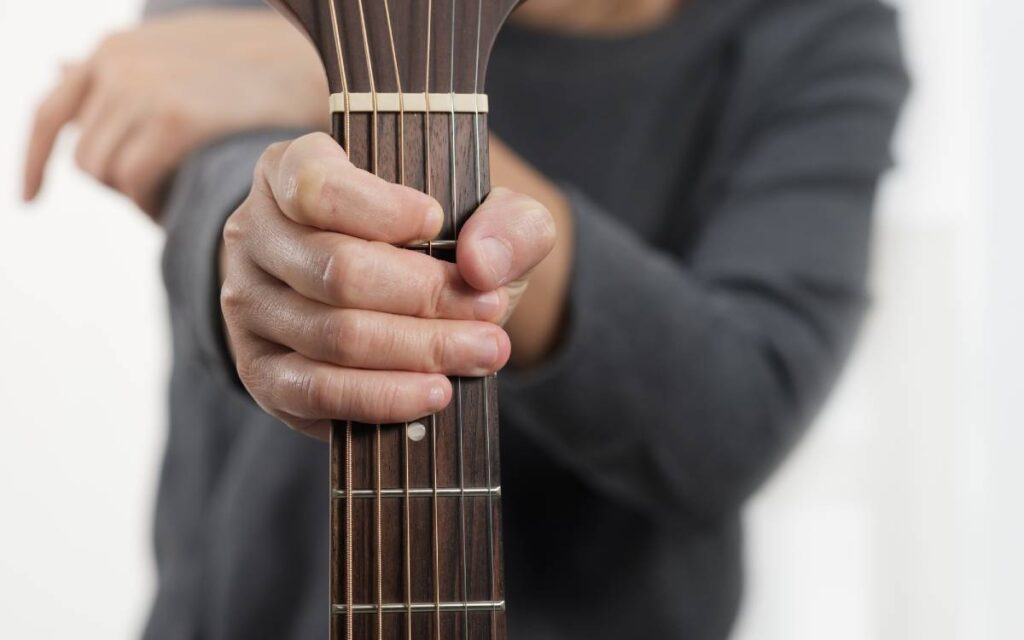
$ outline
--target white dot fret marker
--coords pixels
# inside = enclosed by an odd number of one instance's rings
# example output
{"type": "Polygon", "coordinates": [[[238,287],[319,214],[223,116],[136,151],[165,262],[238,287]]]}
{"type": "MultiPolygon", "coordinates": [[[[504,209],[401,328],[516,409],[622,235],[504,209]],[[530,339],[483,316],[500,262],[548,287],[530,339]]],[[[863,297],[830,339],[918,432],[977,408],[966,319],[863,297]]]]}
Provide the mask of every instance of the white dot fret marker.
{"type": "Polygon", "coordinates": [[[412,422],[407,427],[407,437],[414,442],[418,442],[424,439],[426,432],[426,426],[419,422],[412,422]]]}

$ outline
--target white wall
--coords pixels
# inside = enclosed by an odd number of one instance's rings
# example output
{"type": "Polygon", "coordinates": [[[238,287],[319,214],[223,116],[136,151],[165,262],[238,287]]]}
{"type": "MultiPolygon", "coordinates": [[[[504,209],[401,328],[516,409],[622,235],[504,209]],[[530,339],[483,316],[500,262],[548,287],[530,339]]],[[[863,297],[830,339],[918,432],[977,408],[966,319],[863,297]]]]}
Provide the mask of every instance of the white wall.
{"type": "Polygon", "coordinates": [[[32,105],[55,79],[58,63],[86,51],[100,33],[127,22],[136,14],[136,0],[47,3],[0,0],[0,73],[4,86],[0,110],[0,437],[0,638],[54,638],[111,639],[137,636],[152,588],[149,520],[164,426],[164,390],[168,361],[163,303],[158,273],[159,232],[125,202],[94,185],[74,171],[67,143],[61,146],[48,189],[39,205],[27,208],[19,203],[21,157],[32,105]]]}
{"type": "MultiPolygon", "coordinates": [[[[876,254],[876,310],[840,390],[804,445],[749,509],[750,595],[736,636],[741,640],[999,640],[1024,637],[1017,609],[1024,558],[1016,549],[1024,534],[1018,487],[1024,482],[1024,439],[1017,405],[1024,385],[1019,363],[1024,362],[1024,297],[1016,276],[1024,271],[1019,168],[1024,101],[1018,71],[1024,48],[1016,31],[1024,21],[1021,6],[1008,0],[901,0],[910,56],[915,72],[915,95],[898,143],[901,166],[885,188],[876,254]]],[[[73,3],[49,4],[0,0],[0,72],[7,90],[0,104],[0,501],[0,638],[48,637],[125,638],[137,633],[153,585],[148,543],[149,519],[164,425],[167,337],[158,271],[159,232],[123,201],[88,182],[72,168],[65,139],[43,201],[30,209],[17,203],[20,157],[32,105],[52,81],[57,63],[86,50],[98,35],[132,19],[136,0],[73,3]]]]}
{"type": "Polygon", "coordinates": [[[1024,453],[1021,412],[1024,304],[1019,277],[1024,271],[1020,194],[1022,89],[1020,69],[1024,48],[1018,32],[1024,11],[1010,0],[900,0],[908,52],[914,75],[914,93],[897,145],[900,166],[883,189],[874,274],[876,307],[853,363],[833,401],[802,448],[749,509],[750,597],[737,634],[739,639],[1007,640],[1024,637],[1024,624],[1018,612],[1024,568],[1020,454],[1024,453]]]}
{"type": "Polygon", "coordinates": [[[1024,239],[1024,163],[1020,160],[1024,143],[1024,74],[1020,73],[1024,50],[1019,28],[1024,22],[1024,5],[1010,0],[983,0],[982,23],[984,37],[979,45],[985,63],[978,68],[984,83],[984,106],[978,120],[987,124],[983,141],[986,161],[982,181],[989,218],[985,239],[988,244],[987,265],[990,270],[989,314],[983,319],[986,338],[984,357],[989,367],[986,387],[990,419],[977,425],[989,447],[990,473],[985,492],[987,500],[982,527],[986,534],[980,578],[992,587],[987,593],[996,627],[1005,637],[1024,638],[1024,616],[1020,615],[1020,594],[1024,593],[1024,552],[1018,551],[1024,538],[1024,475],[1021,458],[1024,447],[1024,421],[1022,403],[1024,396],[1024,297],[1022,243],[1024,239]]]}

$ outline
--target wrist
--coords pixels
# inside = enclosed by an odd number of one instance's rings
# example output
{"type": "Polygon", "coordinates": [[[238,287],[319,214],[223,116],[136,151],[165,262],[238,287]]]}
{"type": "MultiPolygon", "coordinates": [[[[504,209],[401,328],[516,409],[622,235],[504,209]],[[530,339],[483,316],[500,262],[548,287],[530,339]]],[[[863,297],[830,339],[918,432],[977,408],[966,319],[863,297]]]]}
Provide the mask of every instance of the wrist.
{"type": "Polygon", "coordinates": [[[556,351],[561,341],[565,321],[573,252],[573,222],[570,207],[564,195],[559,191],[557,197],[551,196],[544,203],[552,214],[557,230],[556,245],[546,259],[538,265],[531,274],[528,287],[505,327],[512,343],[511,366],[521,369],[537,366],[556,351]]]}

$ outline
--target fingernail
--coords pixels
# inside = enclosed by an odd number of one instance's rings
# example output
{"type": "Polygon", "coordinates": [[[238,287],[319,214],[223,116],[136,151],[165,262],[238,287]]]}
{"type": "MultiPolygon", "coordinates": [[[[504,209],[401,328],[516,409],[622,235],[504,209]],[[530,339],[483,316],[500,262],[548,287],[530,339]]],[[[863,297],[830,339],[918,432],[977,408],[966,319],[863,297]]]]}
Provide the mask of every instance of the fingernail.
{"type": "Polygon", "coordinates": [[[499,346],[498,341],[492,336],[488,335],[481,337],[478,341],[476,352],[478,367],[484,370],[489,371],[493,370],[499,354],[499,346]]]}
{"type": "Polygon", "coordinates": [[[445,399],[445,392],[443,387],[438,385],[431,388],[428,393],[428,405],[435,410],[440,410],[444,408],[445,404],[444,397],[445,399]]]}
{"type": "Polygon", "coordinates": [[[497,285],[505,284],[508,278],[512,263],[512,255],[511,250],[507,243],[497,238],[492,237],[488,237],[481,240],[479,246],[487,265],[490,269],[497,285]]]}
{"type": "Polygon", "coordinates": [[[425,240],[433,240],[440,233],[444,220],[444,212],[438,204],[433,204],[425,215],[423,224],[421,237],[425,240]]]}
{"type": "Polygon", "coordinates": [[[495,291],[490,292],[478,295],[474,303],[474,310],[475,318],[479,320],[489,320],[497,316],[500,309],[501,301],[499,294],[495,291]]]}

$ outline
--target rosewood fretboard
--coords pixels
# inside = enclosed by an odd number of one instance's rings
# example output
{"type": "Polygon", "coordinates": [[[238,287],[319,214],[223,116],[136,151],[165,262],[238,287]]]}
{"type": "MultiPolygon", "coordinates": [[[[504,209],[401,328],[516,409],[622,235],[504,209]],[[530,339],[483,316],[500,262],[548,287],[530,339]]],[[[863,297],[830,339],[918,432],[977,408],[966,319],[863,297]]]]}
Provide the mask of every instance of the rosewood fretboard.
{"type": "MultiPolygon", "coordinates": [[[[496,380],[453,378],[454,399],[446,411],[405,424],[334,423],[331,445],[331,633],[333,639],[506,639],[502,551],[496,380]]],[[[459,229],[489,191],[486,114],[480,100],[466,98],[482,93],[487,58],[496,33],[516,0],[340,0],[289,0],[272,3],[307,32],[323,59],[337,111],[333,119],[333,134],[357,166],[433,195],[449,216],[441,236],[428,246],[410,248],[452,261],[459,229]],[[409,104],[430,105],[428,94],[453,96],[414,114],[378,97],[384,94],[414,95],[409,104]],[[357,99],[364,107],[353,112],[357,99]]]]}

